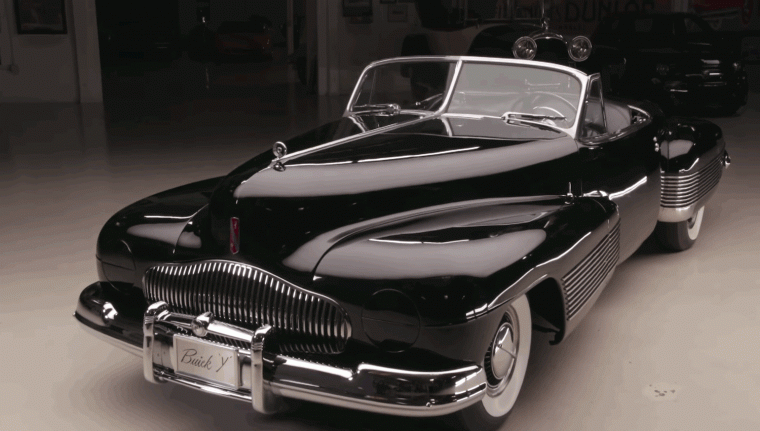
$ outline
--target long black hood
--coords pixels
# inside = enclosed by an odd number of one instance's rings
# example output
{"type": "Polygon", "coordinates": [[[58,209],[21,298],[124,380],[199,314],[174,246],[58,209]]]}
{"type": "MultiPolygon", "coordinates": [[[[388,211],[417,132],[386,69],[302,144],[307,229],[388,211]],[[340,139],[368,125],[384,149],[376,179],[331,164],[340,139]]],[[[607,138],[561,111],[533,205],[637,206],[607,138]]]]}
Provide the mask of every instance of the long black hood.
{"type": "Polygon", "coordinates": [[[215,254],[244,259],[304,280],[308,279],[324,252],[353,235],[352,226],[374,220],[384,224],[402,223],[413,214],[439,205],[495,198],[566,194],[577,151],[575,141],[561,132],[505,124],[500,119],[444,118],[401,118],[405,124],[380,130],[378,122],[389,122],[388,117],[364,118],[345,118],[285,142],[293,156],[284,160],[284,170],[272,168],[272,152],[264,153],[237,169],[221,182],[211,198],[209,227],[215,254]],[[230,221],[233,216],[240,220],[240,252],[234,257],[230,250],[230,221]],[[295,254],[306,246],[316,252],[295,254]],[[335,234],[326,240],[324,233],[335,234]]]}

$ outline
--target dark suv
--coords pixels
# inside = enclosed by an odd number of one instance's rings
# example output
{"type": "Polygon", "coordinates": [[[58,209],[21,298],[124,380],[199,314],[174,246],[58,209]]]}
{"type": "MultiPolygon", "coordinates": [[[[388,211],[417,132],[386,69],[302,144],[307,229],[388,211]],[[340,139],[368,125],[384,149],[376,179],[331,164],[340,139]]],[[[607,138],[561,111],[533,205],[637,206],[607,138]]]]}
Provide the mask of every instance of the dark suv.
{"type": "Polygon", "coordinates": [[[748,89],[747,76],[740,59],[739,47],[723,40],[706,22],[696,15],[684,13],[668,13],[664,14],[624,14],[610,17],[601,22],[592,38],[594,45],[618,48],[626,60],[625,72],[620,82],[613,86],[614,90],[624,96],[646,97],[661,104],[662,108],[667,111],[680,110],[685,107],[712,108],[726,114],[732,114],[747,102],[748,89]]]}

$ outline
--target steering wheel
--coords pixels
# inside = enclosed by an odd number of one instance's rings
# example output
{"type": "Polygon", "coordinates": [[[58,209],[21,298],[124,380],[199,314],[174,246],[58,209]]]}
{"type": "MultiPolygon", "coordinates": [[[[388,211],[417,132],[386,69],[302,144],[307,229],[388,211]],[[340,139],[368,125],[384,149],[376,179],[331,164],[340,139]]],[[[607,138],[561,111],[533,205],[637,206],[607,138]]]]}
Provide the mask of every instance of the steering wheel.
{"type": "Polygon", "coordinates": [[[535,94],[529,94],[519,99],[512,108],[513,111],[520,112],[530,113],[538,115],[559,116],[565,117],[568,121],[573,122],[577,108],[560,96],[549,93],[537,93],[535,94]]]}

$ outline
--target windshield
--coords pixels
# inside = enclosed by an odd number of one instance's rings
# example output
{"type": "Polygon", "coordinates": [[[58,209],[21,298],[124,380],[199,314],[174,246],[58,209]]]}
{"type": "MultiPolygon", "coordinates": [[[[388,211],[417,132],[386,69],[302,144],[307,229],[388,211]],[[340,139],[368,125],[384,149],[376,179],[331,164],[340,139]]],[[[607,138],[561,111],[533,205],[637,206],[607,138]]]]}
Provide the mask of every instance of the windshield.
{"type": "Polygon", "coordinates": [[[517,120],[544,121],[562,128],[569,128],[573,126],[581,97],[581,82],[569,73],[537,67],[508,64],[470,63],[464,62],[447,111],[450,114],[467,114],[500,117],[517,120]]]}
{"type": "Polygon", "coordinates": [[[395,62],[376,66],[369,70],[364,76],[351,109],[352,112],[384,112],[390,114],[400,110],[437,111],[442,105],[454,74],[456,61],[435,61],[395,62]]]}

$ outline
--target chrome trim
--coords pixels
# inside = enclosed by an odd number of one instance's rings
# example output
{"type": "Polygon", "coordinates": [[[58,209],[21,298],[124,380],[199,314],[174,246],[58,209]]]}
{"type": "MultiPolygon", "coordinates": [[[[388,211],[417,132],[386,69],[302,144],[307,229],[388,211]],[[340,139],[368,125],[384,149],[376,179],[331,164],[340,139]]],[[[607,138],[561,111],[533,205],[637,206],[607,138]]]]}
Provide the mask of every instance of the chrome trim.
{"type": "MultiPolygon", "coordinates": [[[[189,263],[156,265],[145,272],[143,283],[146,298],[151,302],[164,301],[180,312],[197,315],[209,310],[217,318],[228,322],[253,328],[263,325],[270,325],[277,329],[281,337],[281,347],[287,351],[330,354],[341,352],[351,335],[351,324],[345,311],[335,300],[299,287],[267,271],[250,265],[225,260],[208,260],[189,263]]],[[[216,321],[209,323],[209,328],[225,324],[216,321]]]]}
{"type": "MultiPolygon", "coordinates": [[[[210,321],[206,341],[217,342],[209,336],[235,336],[235,341],[248,343],[248,348],[238,348],[240,386],[235,388],[208,381],[201,378],[175,374],[176,360],[174,341],[175,335],[192,336],[188,332],[197,316],[168,312],[165,302],[151,304],[142,321],[152,323],[151,348],[142,350],[144,362],[150,364],[150,375],[146,379],[157,382],[172,382],[213,394],[250,403],[257,412],[272,413],[281,410],[285,402],[281,396],[371,412],[404,416],[426,417],[449,414],[480,401],[485,394],[487,385],[484,369],[475,364],[450,370],[432,371],[411,371],[361,363],[352,369],[317,363],[268,352],[265,347],[276,329],[266,326],[253,330],[210,321]]],[[[109,327],[102,327],[103,334],[108,334],[109,327]]]]}
{"type": "Polygon", "coordinates": [[[631,123],[628,127],[623,128],[616,132],[609,132],[602,135],[596,136],[589,138],[583,138],[579,137],[577,140],[582,144],[591,146],[615,140],[620,139],[638,131],[652,122],[652,118],[649,113],[637,107],[628,104],[628,108],[643,116],[644,118],[631,123]]]}
{"type": "Polygon", "coordinates": [[[396,62],[415,61],[430,61],[437,60],[460,61],[483,63],[506,64],[511,64],[550,69],[565,72],[574,76],[581,81],[585,81],[589,75],[577,69],[571,67],[553,63],[541,62],[526,60],[506,58],[466,56],[451,56],[441,55],[439,56],[432,55],[428,56],[395,57],[376,61],[367,66],[362,73],[362,75],[370,68],[379,65],[396,62]]]}
{"type": "Polygon", "coordinates": [[[620,223],[618,222],[599,244],[580,262],[562,278],[562,285],[565,295],[565,309],[568,320],[572,319],[583,306],[593,295],[615,266],[619,258],[620,223]]]}
{"type": "Polygon", "coordinates": [[[420,118],[402,123],[392,124],[367,131],[361,133],[325,143],[286,155],[280,159],[271,160],[270,167],[275,170],[282,171],[286,169],[284,164],[299,157],[311,154],[318,151],[345,143],[360,139],[365,137],[383,133],[387,131],[421,122],[432,116],[432,115],[424,115],[420,118]]]}
{"type": "Polygon", "coordinates": [[[586,197],[587,197],[609,198],[609,194],[605,191],[601,190],[594,190],[585,193],[581,196],[586,197]]]}
{"type": "Polygon", "coordinates": [[[441,106],[435,115],[440,115],[447,111],[453,98],[454,90],[455,86],[458,81],[463,65],[463,61],[458,61],[456,65],[454,73],[450,87],[447,91],[447,94],[441,106]]]}
{"type": "Polygon", "coordinates": [[[209,312],[205,312],[193,319],[191,323],[192,332],[198,337],[204,337],[208,333],[208,329],[210,324],[213,320],[213,313],[209,312]]]}
{"type": "Polygon", "coordinates": [[[251,342],[250,352],[251,362],[250,380],[251,396],[251,404],[255,411],[265,414],[272,414],[281,411],[285,408],[285,404],[282,399],[275,395],[265,386],[264,367],[264,353],[265,341],[273,333],[273,328],[268,325],[265,325],[255,330],[251,342]]]}
{"type": "Polygon", "coordinates": [[[164,302],[157,302],[150,305],[144,314],[143,325],[143,366],[144,376],[146,380],[152,383],[160,383],[160,380],[155,379],[153,371],[153,361],[154,355],[160,354],[158,351],[154,351],[155,347],[155,323],[163,317],[169,316],[168,308],[168,304],[164,302]]]}
{"type": "MultiPolygon", "coordinates": [[[[364,68],[352,92],[343,114],[344,118],[352,115],[350,108],[355,101],[359,89],[368,70],[377,66],[395,62],[409,62],[442,61],[456,62],[456,68],[445,99],[438,111],[427,113],[419,113],[421,118],[398,124],[393,124],[325,143],[288,154],[281,158],[272,160],[269,167],[277,171],[285,171],[285,163],[299,157],[317,152],[321,150],[352,141],[421,122],[429,118],[442,115],[447,110],[453,94],[453,90],[459,78],[460,71],[464,62],[501,64],[505,64],[547,69],[566,73],[578,79],[581,84],[580,94],[585,94],[588,80],[588,75],[581,71],[573,68],[552,63],[528,60],[465,56],[416,56],[412,57],[396,57],[373,62],[364,68]]],[[[577,109],[574,125],[570,130],[570,136],[576,136],[581,109],[577,109]]]]}
{"type": "Polygon", "coordinates": [[[722,159],[722,164],[724,168],[725,169],[726,169],[730,166],[731,162],[731,159],[729,155],[728,151],[724,151],[724,153],[722,159]]]}
{"type": "Polygon", "coordinates": [[[285,143],[281,141],[277,141],[273,146],[272,150],[274,155],[278,160],[286,155],[287,155],[287,147],[285,143]]]}
{"type": "Polygon", "coordinates": [[[586,84],[582,91],[583,96],[580,102],[578,112],[578,116],[575,123],[575,134],[570,136],[575,136],[577,141],[586,144],[597,144],[603,141],[605,142],[609,140],[610,136],[609,132],[596,136],[588,138],[581,137],[582,129],[582,123],[586,113],[592,83],[598,80],[600,87],[600,101],[602,109],[602,116],[604,124],[604,130],[607,131],[607,125],[604,101],[604,92],[602,87],[601,76],[599,73],[595,73],[590,75],[586,84]]]}
{"type": "Polygon", "coordinates": [[[658,217],[658,222],[674,223],[686,221],[692,218],[697,213],[699,209],[705,206],[707,202],[715,192],[717,188],[713,188],[704,196],[697,201],[685,207],[668,208],[660,206],[658,217]]]}
{"type": "Polygon", "coordinates": [[[723,161],[721,157],[716,157],[698,170],[690,173],[663,173],[661,185],[661,207],[666,208],[682,208],[691,206],[700,200],[712,190],[718,183],[722,175],[723,161]]]}

